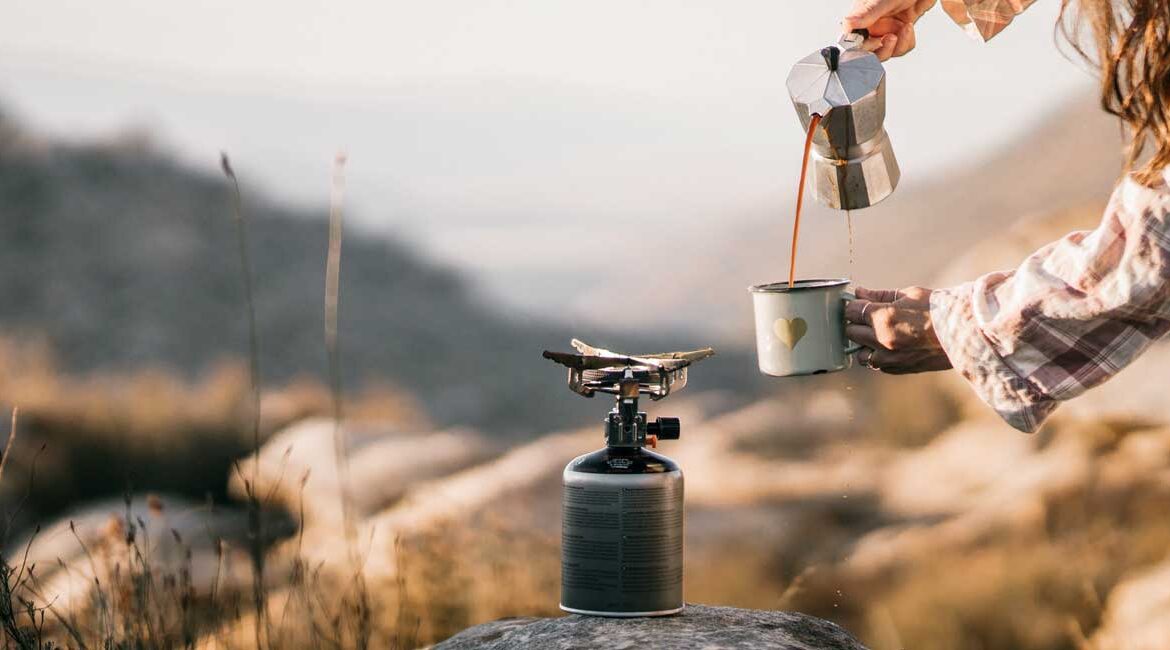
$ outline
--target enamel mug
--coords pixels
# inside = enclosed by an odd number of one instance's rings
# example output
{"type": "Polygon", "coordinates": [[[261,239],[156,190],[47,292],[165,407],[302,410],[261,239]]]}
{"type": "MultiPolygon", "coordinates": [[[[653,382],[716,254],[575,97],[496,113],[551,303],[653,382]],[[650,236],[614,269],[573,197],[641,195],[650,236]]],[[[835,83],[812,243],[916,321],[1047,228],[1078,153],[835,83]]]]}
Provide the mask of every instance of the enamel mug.
{"type": "Polygon", "coordinates": [[[791,289],[786,281],[749,287],[753,300],[759,369],[763,374],[780,377],[819,374],[843,370],[851,366],[851,355],[862,348],[846,339],[844,308],[846,301],[856,299],[846,288],[850,281],[846,279],[804,280],[796,282],[791,289]]]}

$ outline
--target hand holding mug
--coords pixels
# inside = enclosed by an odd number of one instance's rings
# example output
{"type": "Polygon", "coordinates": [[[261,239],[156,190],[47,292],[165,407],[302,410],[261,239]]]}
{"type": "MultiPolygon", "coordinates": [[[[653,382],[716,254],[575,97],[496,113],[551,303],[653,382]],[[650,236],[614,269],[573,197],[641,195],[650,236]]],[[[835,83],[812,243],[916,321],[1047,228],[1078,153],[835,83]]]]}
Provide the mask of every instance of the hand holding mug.
{"type": "Polygon", "coordinates": [[[936,335],[930,315],[930,298],[933,290],[918,287],[897,290],[872,290],[860,288],[856,290],[857,299],[849,301],[845,306],[846,337],[865,347],[858,355],[858,361],[865,366],[892,374],[904,374],[951,369],[951,364],[936,335]]]}

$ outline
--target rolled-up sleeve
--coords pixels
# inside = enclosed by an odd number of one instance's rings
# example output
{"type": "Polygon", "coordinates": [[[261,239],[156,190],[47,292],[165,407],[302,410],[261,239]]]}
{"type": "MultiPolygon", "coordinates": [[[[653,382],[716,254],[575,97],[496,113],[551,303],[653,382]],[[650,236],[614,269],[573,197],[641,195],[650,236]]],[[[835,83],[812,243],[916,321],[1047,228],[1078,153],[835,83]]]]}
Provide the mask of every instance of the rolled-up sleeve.
{"type": "Polygon", "coordinates": [[[942,0],[942,5],[945,12],[968,33],[985,41],[989,40],[1008,26],[1016,16],[1033,4],[1036,0],[942,0]]]}
{"type": "Polygon", "coordinates": [[[1013,427],[1031,433],[1062,403],[1113,377],[1170,330],[1170,190],[1164,185],[1151,189],[1128,179],[1119,184],[1097,229],[1074,233],[1035,252],[1015,270],[989,274],[969,283],[934,292],[930,311],[939,341],[956,369],[982,399],[1013,427]]]}

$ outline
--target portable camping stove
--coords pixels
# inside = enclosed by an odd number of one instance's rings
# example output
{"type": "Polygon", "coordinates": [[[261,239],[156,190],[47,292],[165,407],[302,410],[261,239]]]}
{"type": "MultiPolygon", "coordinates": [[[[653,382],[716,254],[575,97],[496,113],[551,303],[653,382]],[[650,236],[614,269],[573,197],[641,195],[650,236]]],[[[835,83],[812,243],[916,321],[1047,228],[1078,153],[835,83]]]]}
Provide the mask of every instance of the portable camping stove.
{"type": "Polygon", "coordinates": [[[576,458],[564,469],[562,503],[562,591],[560,608],[571,613],[620,617],[669,615],[682,610],[683,534],[683,475],[675,462],[644,447],[657,447],[657,441],[678,439],[682,430],[679,418],[661,417],[650,423],[638,407],[639,396],[646,395],[656,402],[686,386],[689,366],[714,354],[712,349],[649,355],[625,355],[571,341],[577,353],[543,352],[545,357],[569,368],[569,389],[588,398],[598,393],[615,395],[616,403],[606,418],[605,432],[606,448],[576,458]]]}

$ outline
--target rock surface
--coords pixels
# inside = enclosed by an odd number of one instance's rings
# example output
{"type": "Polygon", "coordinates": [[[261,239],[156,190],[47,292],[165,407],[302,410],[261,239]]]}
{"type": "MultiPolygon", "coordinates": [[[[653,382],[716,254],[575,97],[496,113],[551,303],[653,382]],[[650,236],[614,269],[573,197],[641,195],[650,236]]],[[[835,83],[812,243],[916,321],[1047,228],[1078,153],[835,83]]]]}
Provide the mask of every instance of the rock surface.
{"type": "Polygon", "coordinates": [[[560,618],[517,618],[500,620],[473,627],[435,646],[434,650],[538,648],[547,649],[606,648],[701,648],[706,649],[755,648],[781,650],[864,650],[864,646],[836,624],[799,613],[688,605],[680,615],[660,618],[617,619],[573,615],[560,618]]]}
{"type": "MultiPolygon", "coordinates": [[[[413,487],[426,481],[447,476],[488,459],[494,451],[484,437],[470,429],[406,431],[393,424],[381,425],[368,423],[345,426],[346,453],[349,475],[348,492],[355,515],[363,519],[390,507],[413,487]]],[[[334,532],[344,523],[340,506],[342,485],[337,473],[334,446],[334,424],[329,418],[313,418],[300,421],[276,433],[263,447],[259,455],[259,468],[254,470],[252,457],[241,460],[229,479],[229,492],[243,502],[247,497],[247,483],[255,480],[258,494],[265,495],[266,500],[302,517],[305,528],[324,527],[334,532]]]]}

